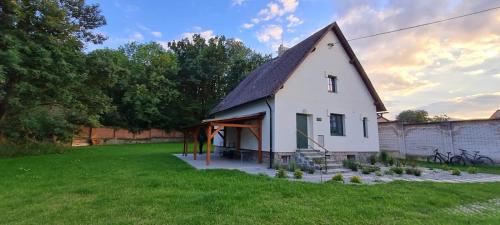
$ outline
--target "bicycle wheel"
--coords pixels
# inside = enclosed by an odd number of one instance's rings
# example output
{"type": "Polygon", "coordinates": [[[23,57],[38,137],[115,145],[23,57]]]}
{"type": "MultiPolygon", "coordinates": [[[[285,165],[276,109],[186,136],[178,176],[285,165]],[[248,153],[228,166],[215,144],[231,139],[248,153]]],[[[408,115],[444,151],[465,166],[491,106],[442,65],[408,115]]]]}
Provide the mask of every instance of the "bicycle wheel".
{"type": "Polygon", "coordinates": [[[495,165],[494,161],[490,158],[485,156],[481,156],[479,157],[475,160],[476,162],[476,164],[481,165],[493,166],[495,165]]]}
{"type": "Polygon", "coordinates": [[[450,164],[453,165],[461,165],[465,166],[466,164],[466,163],[465,159],[461,156],[457,156],[459,155],[455,156],[454,156],[450,158],[450,164]]]}
{"type": "Polygon", "coordinates": [[[440,158],[435,155],[432,155],[427,157],[427,162],[432,162],[441,164],[442,162],[441,158],[440,158]]]}

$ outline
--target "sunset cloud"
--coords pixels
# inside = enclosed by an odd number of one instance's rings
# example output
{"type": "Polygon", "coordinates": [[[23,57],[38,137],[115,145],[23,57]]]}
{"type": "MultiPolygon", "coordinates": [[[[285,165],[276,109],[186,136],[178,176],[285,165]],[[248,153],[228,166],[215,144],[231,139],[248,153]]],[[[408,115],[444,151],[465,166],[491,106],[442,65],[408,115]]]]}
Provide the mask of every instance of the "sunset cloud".
{"type": "MultiPolygon", "coordinates": [[[[430,110],[430,106],[439,106],[439,110],[431,110],[444,114],[447,106],[454,117],[465,117],[460,110],[456,110],[460,104],[467,104],[476,106],[472,102],[478,102],[484,98],[477,96],[477,90],[496,92],[500,89],[491,84],[495,80],[494,75],[500,73],[497,69],[500,56],[500,27],[499,12],[490,12],[453,21],[350,42],[382,98],[393,103],[389,110],[395,113],[406,108],[413,108],[424,107],[430,110]],[[463,101],[451,101],[450,99],[463,99],[463,101]]],[[[450,1],[395,1],[381,7],[373,3],[344,5],[345,9],[337,20],[348,39],[405,27],[489,8],[493,5],[494,1],[459,1],[454,4],[450,1]]],[[[487,115],[486,111],[492,111],[500,106],[491,104],[477,108],[478,115],[482,113],[487,115]]]]}

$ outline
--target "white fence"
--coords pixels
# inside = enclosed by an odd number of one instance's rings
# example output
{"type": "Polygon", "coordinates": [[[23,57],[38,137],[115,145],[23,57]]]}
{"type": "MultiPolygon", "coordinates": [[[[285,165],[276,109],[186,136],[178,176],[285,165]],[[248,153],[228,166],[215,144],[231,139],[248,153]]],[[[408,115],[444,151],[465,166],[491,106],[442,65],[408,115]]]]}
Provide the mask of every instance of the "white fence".
{"type": "Polygon", "coordinates": [[[459,149],[463,149],[471,151],[480,151],[480,154],[488,156],[493,159],[496,163],[500,163],[500,119],[489,120],[473,120],[459,121],[441,122],[417,124],[404,124],[397,122],[384,122],[378,124],[379,128],[380,149],[386,151],[397,152],[402,156],[417,156],[424,157],[430,155],[434,149],[439,149],[441,153],[451,152],[454,154],[459,154],[459,149]]]}

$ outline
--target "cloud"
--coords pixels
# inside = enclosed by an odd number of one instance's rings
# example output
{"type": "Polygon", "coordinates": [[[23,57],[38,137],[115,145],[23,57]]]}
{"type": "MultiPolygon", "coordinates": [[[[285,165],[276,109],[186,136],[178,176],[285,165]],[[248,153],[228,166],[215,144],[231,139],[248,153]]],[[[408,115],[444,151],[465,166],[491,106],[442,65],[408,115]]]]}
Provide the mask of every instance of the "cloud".
{"type": "Polygon", "coordinates": [[[244,23],[243,26],[245,29],[249,29],[253,27],[255,25],[251,23],[244,23]]]}
{"type": "Polygon", "coordinates": [[[232,0],[232,5],[235,6],[239,6],[243,5],[243,3],[247,0],[232,0]]]}
{"type": "Polygon", "coordinates": [[[187,39],[192,40],[192,36],[195,34],[200,34],[201,37],[207,40],[209,40],[211,38],[215,37],[213,30],[206,30],[202,31],[201,28],[195,28],[195,30],[199,30],[200,31],[192,32],[187,32],[182,34],[183,39],[184,38],[189,38],[187,39]]]}
{"type": "Polygon", "coordinates": [[[480,75],[485,73],[485,70],[483,69],[477,69],[479,70],[475,70],[467,72],[468,75],[475,76],[480,75]]]}
{"type": "Polygon", "coordinates": [[[169,41],[154,41],[159,44],[166,50],[170,49],[169,48],[168,45],[169,41]]]}
{"type": "Polygon", "coordinates": [[[156,37],[161,37],[162,36],[162,32],[158,31],[152,31],[151,34],[156,37]]]}
{"type": "Polygon", "coordinates": [[[265,25],[261,30],[257,32],[257,37],[258,41],[263,43],[268,42],[271,40],[280,40],[282,39],[283,29],[280,25],[265,25]]]}
{"type": "MultiPolygon", "coordinates": [[[[364,67],[382,98],[386,101],[390,101],[393,109],[416,107],[420,105],[429,105],[433,102],[449,102],[449,99],[466,98],[462,96],[474,96],[478,93],[491,93],[499,89],[491,84],[498,81],[494,74],[499,74],[498,63],[493,63],[500,61],[500,13],[492,11],[487,13],[423,27],[350,42],[364,67]]],[[[380,4],[369,1],[354,3],[346,2],[340,3],[336,18],[347,39],[368,35],[410,26],[490,8],[494,1],[482,0],[484,1],[390,1],[380,4]]],[[[466,117],[470,115],[475,115],[476,108],[469,108],[467,113],[463,110],[451,116],[458,117],[466,117]]],[[[480,106],[477,111],[482,111],[480,106]]]]}
{"type": "Polygon", "coordinates": [[[488,118],[496,109],[500,108],[500,92],[496,92],[492,93],[483,93],[467,96],[459,97],[443,101],[431,103],[431,104],[418,108],[423,109],[427,111],[432,115],[438,115],[445,114],[453,118],[469,119],[474,118],[488,118]]]}
{"type": "Polygon", "coordinates": [[[143,40],[144,40],[144,36],[139,32],[135,32],[128,38],[132,41],[139,41],[139,42],[143,40]]]}
{"type": "Polygon", "coordinates": [[[295,12],[299,4],[299,0],[281,0],[277,1],[273,1],[267,4],[265,8],[261,9],[258,13],[258,18],[255,18],[251,21],[255,24],[263,21],[267,21],[277,17],[279,17],[283,16],[288,13],[292,13],[295,12]]]}
{"type": "Polygon", "coordinates": [[[300,19],[292,14],[290,15],[285,19],[289,22],[287,26],[288,27],[294,27],[299,25],[303,23],[304,21],[300,19]]]}

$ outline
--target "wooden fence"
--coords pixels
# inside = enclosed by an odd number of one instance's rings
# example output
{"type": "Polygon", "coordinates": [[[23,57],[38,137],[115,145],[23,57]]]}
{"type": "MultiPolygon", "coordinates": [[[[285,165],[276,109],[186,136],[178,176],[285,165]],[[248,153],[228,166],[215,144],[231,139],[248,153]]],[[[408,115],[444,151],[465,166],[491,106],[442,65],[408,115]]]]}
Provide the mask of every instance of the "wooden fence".
{"type": "Polygon", "coordinates": [[[86,146],[92,144],[92,145],[111,144],[134,143],[166,142],[174,142],[183,140],[183,132],[173,131],[167,132],[163,130],[159,129],[155,129],[145,130],[138,133],[134,133],[126,129],[104,127],[98,128],[82,127],[78,133],[73,139],[72,146],[86,146]]]}

